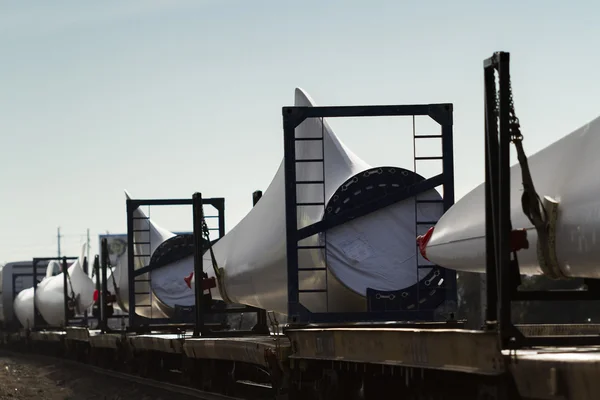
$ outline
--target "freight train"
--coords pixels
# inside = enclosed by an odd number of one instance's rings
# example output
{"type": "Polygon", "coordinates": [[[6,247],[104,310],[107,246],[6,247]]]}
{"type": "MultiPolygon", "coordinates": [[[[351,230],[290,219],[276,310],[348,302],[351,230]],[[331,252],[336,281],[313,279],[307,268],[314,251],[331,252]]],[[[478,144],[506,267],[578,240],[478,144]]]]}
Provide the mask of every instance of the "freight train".
{"type": "MultiPolygon", "coordinates": [[[[600,331],[598,325],[514,324],[510,311],[515,301],[600,301],[595,267],[582,265],[594,258],[593,221],[579,219],[590,206],[572,175],[560,175],[566,192],[553,187],[549,175],[559,178],[543,159],[568,159],[561,151],[576,150],[577,158],[594,151],[592,145],[600,133],[600,126],[594,122],[532,157],[529,165],[513,103],[508,53],[500,52],[485,61],[486,183],[454,205],[452,104],[318,107],[300,90],[294,107],[283,107],[284,160],[264,196],[256,195],[254,208],[234,229],[224,235],[224,199],[195,195],[190,199],[126,199],[128,234],[123,257],[110,259],[106,239],[93,263],[96,274],[96,294],[90,318],[73,323],[81,297],[66,274],[51,272],[46,280],[62,274],[64,314],[61,326],[36,325],[15,331],[9,307],[15,292],[38,281],[6,281],[15,264],[3,269],[3,345],[56,354],[109,368],[182,383],[210,392],[241,398],[312,399],[599,399],[600,331]],[[372,167],[363,162],[340,142],[322,118],[426,115],[439,124],[439,134],[413,134],[413,140],[441,140],[442,155],[414,158],[440,161],[443,172],[429,179],[399,166],[372,167]],[[480,330],[468,330],[456,317],[456,269],[486,273],[486,322],[480,330]],[[193,206],[194,233],[177,235],[163,228],[141,211],[140,206],[185,205],[193,206]],[[520,290],[520,275],[534,270],[554,278],[585,277],[585,290],[550,292],[520,290]],[[251,329],[240,329],[215,315],[255,313],[251,329]],[[211,238],[204,206],[217,209],[219,238],[211,238]],[[517,148],[520,162],[511,175],[509,151],[512,142],[517,148]],[[117,306],[124,311],[121,327],[108,324],[117,306]],[[586,241],[575,254],[566,250],[575,240],[586,241]],[[516,198],[519,182],[525,186],[522,199],[516,198]],[[108,276],[119,277],[111,286],[108,276]]],[[[27,265],[38,277],[44,269],[36,260],[27,265]]],[[[66,258],[61,271],[68,271],[66,258]]]]}

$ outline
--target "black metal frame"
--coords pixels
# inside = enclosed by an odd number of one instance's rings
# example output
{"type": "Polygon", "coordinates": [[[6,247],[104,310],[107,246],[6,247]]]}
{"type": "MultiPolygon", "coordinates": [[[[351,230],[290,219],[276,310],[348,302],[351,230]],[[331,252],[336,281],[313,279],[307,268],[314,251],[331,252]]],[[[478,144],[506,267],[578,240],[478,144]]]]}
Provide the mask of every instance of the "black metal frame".
{"type": "Polygon", "coordinates": [[[69,318],[68,291],[68,266],[67,261],[74,261],[78,259],[78,257],[37,257],[33,258],[32,265],[33,270],[32,270],[34,294],[34,317],[33,326],[29,331],[34,331],[39,329],[58,328],[60,327],[48,325],[43,325],[39,324],[39,317],[40,317],[35,300],[38,283],[37,279],[38,277],[37,265],[41,262],[60,261],[62,262],[63,282],[64,308],[64,327],[68,326],[73,319],[69,318]]]}
{"type": "Polygon", "coordinates": [[[260,313],[262,310],[247,305],[239,308],[214,311],[205,309],[205,301],[202,288],[203,279],[195,279],[195,297],[194,322],[185,322],[181,323],[168,318],[161,318],[151,319],[140,316],[135,313],[135,281],[136,277],[160,267],[151,265],[135,270],[134,265],[134,220],[133,213],[139,206],[184,205],[192,205],[194,232],[194,277],[202,277],[204,272],[202,259],[204,246],[202,226],[205,218],[218,217],[218,238],[210,243],[214,244],[225,235],[225,198],[203,198],[201,193],[194,193],[191,199],[127,199],[128,270],[129,290],[129,330],[138,332],[150,329],[180,329],[193,328],[193,336],[224,335],[241,335],[249,333],[244,331],[217,331],[211,330],[209,325],[205,323],[205,315],[220,314],[228,314],[248,312],[260,313]],[[212,205],[219,213],[215,216],[205,216],[202,205],[212,205]]]}
{"type": "MultiPolygon", "coordinates": [[[[510,99],[510,55],[506,52],[498,52],[484,62],[485,96],[485,151],[486,243],[486,285],[487,295],[486,324],[488,329],[497,329],[503,347],[512,349],[539,346],[551,346],[596,345],[600,344],[600,335],[589,336],[579,335],[525,336],[518,326],[513,324],[511,310],[513,301],[589,301],[600,300],[600,279],[584,279],[587,290],[519,291],[520,273],[517,257],[512,257],[511,242],[511,233],[510,146],[511,140],[509,127],[510,99]],[[499,87],[496,86],[496,72],[498,76],[499,87]],[[494,114],[496,102],[498,114],[494,114]]],[[[568,324],[552,324],[556,331],[568,331],[568,324]]]]}
{"type": "MultiPolygon", "coordinates": [[[[102,311],[103,294],[102,290],[100,262],[99,256],[97,253],[94,258],[93,269],[93,274],[95,278],[94,282],[95,284],[95,290],[98,296],[96,301],[94,302],[92,310],[92,315],[97,318],[97,325],[96,329],[100,329],[102,334],[106,332],[107,321],[103,318],[102,311]]],[[[102,254],[104,245],[104,241],[101,241],[100,251],[102,254]]]]}
{"type": "MultiPolygon", "coordinates": [[[[13,266],[12,279],[12,299],[13,303],[18,294],[15,289],[17,278],[22,277],[32,277],[32,288],[33,286],[33,270],[29,271],[32,266],[30,265],[17,265],[19,264],[13,266]],[[20,272],[16,272],[16,269],[22,270],[26,269],[27,271],[20,272]]],[[[11,324],[10,327],[17,329],[20,325],[15,315],[13,321],[7,321],[11,324]]],[[[34,315],[39,313],[35,307],[34,309],[34,315]]],[[[28,289],[30,287],[24,287],[20,290],[28,289]]]]}
{"type": "Polygon", "coordinates": [[[96,254],[94,261],[94,268],[96,279],[95,285],[98,295],[98,299],[94,306],[96,309],[98,324],[98,328],[102,333],[112,332],[116,331],[110,328],[108,323],[110,319],[119,319],[123,321],[126,315],[113,315],[114,309],[114,305],[116,302],[116,292],[109,295],[108,284],[109,254],[107,237],[101,240],[100,250],[102,261],[100,263],[100,256],[96,254]],[[113,311],[109,313],[109,303],[113,311]]]}
{"type": "MultiPolygon", "coordinates": [[[[430,320],[434,319],[435,310],[414,310],[349,312],[325,312],[313,313],[306,309],[300,302],[298,246],[299,241],[318,233],[325,231],[352,219],[357,218],[442,185],[444,192],[444,211],[454,204],[453,143],[453,104],[426,104],[421,105],[353,106],[311,107],[283,107],[285,191],[288,289],[288,315],[290,324],[359,321],[383,321],[430,320]],[[297,197],[297,184],[305,182],[297,182],[296,171],[296,144],[297,140],[310,140],[296,138],[295,130],[306,118],[349,117],[373,117],[375,116],[429,116],[441,126],[441,135],[421,135],[413,137],[439,137],[442,141],[442,173],[433,177],[419,182],[364,205],[328,218],[301,229],[297,225],[297,197]]],[[[445,303],[456,302],[456,272],[440,268],[445,274],[445,303]]]]}
{"type": "MultiPolygon", "coordinates": [[[[83,313],[83,317],[80,321],[82,325],[83,326],[88,327],[89,319],[88,313],[88,309],[86,308],[83,313]]],[[[85,272],[85,274],[89,276],[89,261],[87,257],[84,257],[84,263],[82,267],[83,271],[85,272]]],[[[69,325],[69,322],[77,321],[79,320],[74,320],[72,319],[65,322],[65,325],[69,325]]]]}
{"type": "MultiPolygon", "coordinates": [[[[126,199],[127,221],[127,238],[128,260],[128,283],[129,287],[128,310],[129,323],[128,330],[141,331],[149,329],[151,326],[156,329],[167,328],[173,325],[173,321],[168,318],[147,318],[137,315],[135,311],[137,307],[136,303],[135,288],[135,284],[136,278],[157,268],[156,266],[150,265],[144,267],[136,270],[134,266],[135,261],[134,222],[135,218],[133,214],[136,209],[142,206],[166,206],[193,205],[193,199],[190,198],[186,199],[126,199]]],[[[213,199],[203,199],[203,203],[214,207],[217,211],[219,239],[224,235],[225,226],[224,205],[224,198],[215,198],[213,199]]],[[[184,323],[179,326],[192,327],[191,323],[184,323]]]]}

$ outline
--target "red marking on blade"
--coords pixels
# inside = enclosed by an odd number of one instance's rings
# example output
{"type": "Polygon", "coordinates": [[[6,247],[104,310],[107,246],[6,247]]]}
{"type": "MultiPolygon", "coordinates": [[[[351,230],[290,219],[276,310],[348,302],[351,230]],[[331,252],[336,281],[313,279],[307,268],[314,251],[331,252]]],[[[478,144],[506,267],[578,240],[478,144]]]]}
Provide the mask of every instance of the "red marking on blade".
{"type": "Polygon", "coordinates": [[[191,290],[191,282],[193,275],[194,277],[194,272],[191,272],[189,276],[184,278],[184,280],[186,283],[189,289],[190,288],[191,290]]]}
{"type": "Polygon", "coordinates": [[[416,240],[419,247],[419,250],[423,258],[424,258],[428,261],[431,261],[427,258],[426,253],[426,249],[427,245],[431,238],[434,230],[434,227],[430,227],[428,231],[423,235],[419,235],[416,240]]]}

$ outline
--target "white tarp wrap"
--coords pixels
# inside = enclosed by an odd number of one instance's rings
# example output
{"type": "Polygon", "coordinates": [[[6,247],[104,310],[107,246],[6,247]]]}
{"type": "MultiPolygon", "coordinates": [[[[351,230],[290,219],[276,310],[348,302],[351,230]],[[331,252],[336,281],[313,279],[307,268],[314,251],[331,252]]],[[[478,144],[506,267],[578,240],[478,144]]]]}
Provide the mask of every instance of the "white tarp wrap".
{"type": "MultiPolygon", "coordinates": [[[[600,182],[598,175],[600,160],[598,153],[600,146],[600,117],[528,158],[533,182],[540,198],[548,196],[560,202],[556,230],[556,252],[559,265],[566,276],[600,278],[600,270],[596,261],[600,258],[600,247],[597,242],[600,225],[600,182]]],[[[426,248],[426,256],[436,264],[461,271],[485,272],[485,198],[483,183],[461,199],[440,219],[426,248]]],[[[537,260],[537,234],[531,223],[524,214],[521,207],[522,185],[521,170],[519,164],[511,167],[511,216],[513,229],[528,229],[529,249],[518,251],[519,264],[523,274],[533,275],[542,273],[537,260]]]]}
{"type": "MultiPolygon", "coordinates": [[[[416,233],[414,199],[407,200],[337,227],[326,233],[329,269],[327,281],[323,271],[300,272],[300,289],[323,289],[328,284],[328,303],[323,293],[300,294],[301,303],[312,311],[366,311],[365,296],[367,287],[383,290],[399,290],[410,286],[417,282],[415,237],[416,233]]],[[[287,286],[284,187],[284,170],[282,161],[272,182],[260,200],[247,216],[213,247],[218,266],[225,269],[225,286],[228,297],[233,301],[287,314],[287,286]]],[[[325,197],[328,201],[343,182],[370,167],[342,144],[329,127],[318,119],[307,119],[296,130],[296,137],[324,137],[325,165],[325,197]]],[[[296,177],[300,180],[322,180],[323,169],[320,163],[298,163],[296,177]]],[[[319,221],[324,213],[322,207],[298,207],[298,226],[302,227],[319,221]]],[[[298,142],[296,159],[316,159],[322,156],[321,142],[298,142]]],[[[298,202],[322,201],[323,189],[321,185],[298,185],[298,202]]],[[[319,267],[324,265],[322,252],[301,250],[299,258],[301,268],[319,267]]],[[[419,206],[420,220],[438,220],[443,210],[441,204],[421,204],[419,206]]],[[[295,102],[296,106],[313,106],[313,102],[301,89],[296,89],[295,102]]],[[[179,275],[182,279],[193,271],[193,257],[186,263],[179,263],[179,275]]],[[[209,252],[204,254],[204,267],[209,276],[214,276],[209,252]]],[[[440,195],[433,190],[420,196],[425,199],[441,199],[440,195]]],[[[303,240],[302,245],[318,245],[318,237],[303,240]]],[[[428,271],[422,271],[422,278],[428,271]]]]}
{"type": "Polygon", "coordinates": [[[33,293],[34,295],[33,287],[22,290],[15,298],[14,303],[14,309],[16,317],[23,327],[27,328],[31,328],[33,325],[34,308],[33,305],[33,293]]]}
{"type": "MultiPolygon", "coordinates": [[[[169,308],[173,308],[175,305],[188,306],[195,304],[195,298],[193,293],[190,294],[190,290],[182,277],[187,276],[193,271],[193,257],[187,257],[151,272],[153,292],[160,301],[169,308]]],[[[208,265],[204,268],[207,269],[208,265]]]]}
{"type": "MultiPolygon", "coordinates": [[[[47,323],[53,326],[58,326],[64,324],[64,289],[63,272],[56,275],[44,278],[38,285],[35,298],[37,308],[44,319],[47,323]]],[[[85,257],[86,245],[84,244],[79,258],[67,269],[69,277],[67,287],[68,294],[71,295],[71,290],[78,298],[76,309],[82,312],[93,304],[93,295],[95,288],[94,281],[82,270],[83,261],[85,257]]]]}

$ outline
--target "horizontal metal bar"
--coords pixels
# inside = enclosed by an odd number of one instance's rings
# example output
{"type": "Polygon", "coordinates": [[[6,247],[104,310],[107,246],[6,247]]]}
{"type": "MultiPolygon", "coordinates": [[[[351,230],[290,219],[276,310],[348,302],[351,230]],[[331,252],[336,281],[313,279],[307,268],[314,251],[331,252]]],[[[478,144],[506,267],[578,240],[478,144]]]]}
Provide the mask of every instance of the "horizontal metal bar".
{"type": "Polygon", "coordinates": [[[441,156],[424,156],[420,157],[414,157],[414,159],[418,161],[427,160],[441,160],[445,157],[441,156]]]}
{"type": "Polygon", "coordinates": [[[441,104],[396,105],[381,105],[359,106],[329,106],[307,107],[283,107],[283,111],[284,115],[294,109],[301,111],[303,116],[307,118],[347,117],[394,116],[429,115],[437,109],[441,107],[452,107],[452,104],[441,103],[441,104]]]}
{"type": "Polygon", "coordinates": [[[420,204],[423,203],[423,204],[430,203],[444,203],[444,200],[418,200],[417,198],[416,203],[420,204]]]}
{"type": "Polygon", "coordinates": [[[324,184],[324,181],[311,180],[308,180],[304,181],[296,181],[296,184],[324,184]]]}
{"type": "Polygon", "coordinates": [[[295,138],[296,141],[322,141],[323,139],[323,137],[306,137],[302,138],[295,138]]]}
{"type": "Polygon", "coordinates": [[[328,291],[325,289],[299,289],[298,292],[303,293],[323,293],[328,291]]]}
{"type": "MultiPolygon", "coordinates": [[[[193,205],[192,197],[184,199],[134,199],[128,200],[135,206],[149,206],[172,205],[193,205]]],[[[209,205],[213,205],[222,203],[223,198],[202,198],[202,204],[209,205]]]]}
{"type": "Polygon", "coordinates": [[[436,225],[438,221],[416,221],[416,224],[419,225],[436,225]]]}
{"type": "Polygon", "coordinates": [[[326,204],[323,202],[304,202],[302,203],[298,203],[295,205],[300,206],[323,206],[326,204]]]}
{"type": "Polygon", "coordinates": [[[444,136],[442,135],[414,135],[415,140],[416,139],[433,138],[441,138],[444,136]]]}
{"type": "Polygon", "coordinates": [[[326,247],[323,245],[315,245],[313,246],[299,246],[296,248],[301,249],[321,249],[326,247]]]}
{"type": "MultiPolygon", "coordinates": [[[[27,264],[16,264],[18,265],[13,265],[13,269],[32,269],[32,266],[27,264]]],[[[44,275],[45,273],[45,266],[37,266],[37,267],[40,271],[44,271],[44,275]]],[[[39,259],[37,260],[39,261],[43,261],[45,260],[39,259]]],[[[69,259],[68,257],[67,260],[69,259]]],[[[29,272],[32,273],[34,272],[29,272]]]]}
{"type": "Polygon", "coordinates": [[[356,208],[333,215],[324,220],[320,221],[298,230],[296,238],[298,241],[327,230],[351,220],[368,214],[396,203],[432,189],[444,183],[444,177],[442,173],[431,178],[405,188],[400,188],[394,191],[356,208]]]}
{"type": "MultiPolygon", "coordinates": [[[[63,260],[63,258],[67,260],[76,260],[79,258],[77,257],[64,257],[60,256],[62,257],[53,257],[33,258],[33,262],[46,261],[54,261],[52,260],[58,261],[63,260]]],[[[25,267],[31,267],[29,266],[22,266],[25,267]]]]}
{"type": "Polygon", "coordinates": [[[299,163],[303,163],[318,162],[322,162],[325,160],[321,158],[322,159],[297,159],[296,162],[299,163]]]}
{"type": "Polygon", "coordinates": [[[321,267],[319,268],[298,268],[298,271],[323,271],[328,269],[325,267],[321,267]]]}

